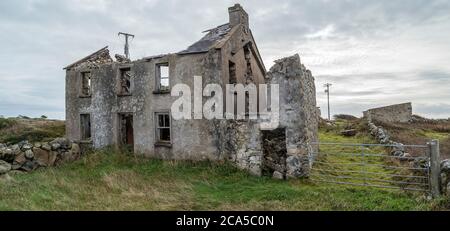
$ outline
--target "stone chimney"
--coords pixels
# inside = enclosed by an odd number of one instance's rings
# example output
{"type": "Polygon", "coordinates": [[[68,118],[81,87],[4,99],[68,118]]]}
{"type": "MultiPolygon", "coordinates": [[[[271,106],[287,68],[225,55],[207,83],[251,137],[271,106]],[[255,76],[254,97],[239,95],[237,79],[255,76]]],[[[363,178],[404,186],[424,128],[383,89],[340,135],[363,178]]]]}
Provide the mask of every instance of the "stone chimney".
{"type": "Polygon", "coordinates": [[[248,16],[247,12],[242,8],[240,4],[236,4],[233,6],[228,8],[229,14],[229,22],[231,27],[241,24],[246,25],[244,26],[249,27],[249,23],[248,16]]]}

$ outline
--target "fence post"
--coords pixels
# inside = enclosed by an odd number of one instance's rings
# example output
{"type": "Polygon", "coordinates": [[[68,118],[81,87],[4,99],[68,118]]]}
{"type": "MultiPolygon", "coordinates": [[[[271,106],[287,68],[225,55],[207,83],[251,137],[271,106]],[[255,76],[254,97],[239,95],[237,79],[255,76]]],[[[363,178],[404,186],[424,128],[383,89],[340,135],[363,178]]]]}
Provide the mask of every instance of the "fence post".
{"type": "Polygon", "coordinates": [[[439,159],[440,161],[439,141],[437,140],[433,140],[428,144],[430,151],[430,179],[431,191],[433,196],[436,197],[440,196],[440,166],[439,159]]]}

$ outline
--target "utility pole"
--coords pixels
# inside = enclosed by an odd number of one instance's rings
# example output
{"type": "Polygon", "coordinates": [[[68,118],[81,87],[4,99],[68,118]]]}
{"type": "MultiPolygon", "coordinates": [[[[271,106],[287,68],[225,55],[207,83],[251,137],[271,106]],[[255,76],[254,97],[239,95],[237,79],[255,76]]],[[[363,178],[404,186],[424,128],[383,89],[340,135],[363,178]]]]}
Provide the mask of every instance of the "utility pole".
{"type": "Polygon", "coordinates": [[[325,93],[327,93],[327,97],[328,109],[328,118],[329,122],[331,120],[330,109],[330,103],[329,96],[330,90],[329,90],[332,85],[333,84],[327,83],[323,85],[325,86],[323,87],[326,87],[325,93]]]}
{"type": "Polygon", "coordinates": [[[136,36],[128,33],[119,32],[118,35],[118,36],[123,35],[125,36],[125,40],[124,53],[127,59],[130,59],[129,50],[129,37],[133,38],[136,36]]]}

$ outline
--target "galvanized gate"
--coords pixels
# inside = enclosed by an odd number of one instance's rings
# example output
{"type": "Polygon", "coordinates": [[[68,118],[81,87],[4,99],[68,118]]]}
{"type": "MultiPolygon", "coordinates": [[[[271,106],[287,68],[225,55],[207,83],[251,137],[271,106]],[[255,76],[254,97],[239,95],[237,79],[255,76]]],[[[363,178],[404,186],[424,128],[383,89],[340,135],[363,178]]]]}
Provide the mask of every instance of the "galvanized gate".
{"type": "Polygon", "coordinates": [[[334,143],[312,143],[312,156],[313,162],[310,173],[310,179],[317,182],[382,188],[429,192],[435,195],[439,195],[439,146],[438,141],[433,141],[424,145],[382,144],[356,144],[334,143]]]}

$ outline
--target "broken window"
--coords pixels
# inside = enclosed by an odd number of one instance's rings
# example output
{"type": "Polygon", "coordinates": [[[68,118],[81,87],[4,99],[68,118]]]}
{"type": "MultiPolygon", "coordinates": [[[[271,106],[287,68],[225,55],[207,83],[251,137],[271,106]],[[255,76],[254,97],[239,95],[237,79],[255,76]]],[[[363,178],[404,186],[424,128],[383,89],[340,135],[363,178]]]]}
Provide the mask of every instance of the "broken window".
{"type": "Polygon", "coordinates": [[[122,68],[124,69],[120,69],[120,89],[119,94],[122,95],[127,95],[131,94],[131,69],[129,68],[122,68]]]}
{"type": "Polygon", "coordinates": [[[163,63],[165,64],[157,64],[157,74],[156,78],[157,82],[157,85],[159,92],[167,92],[170,90],[169,79],[169,64],[167,63],[163,63]]]}
{"type": "Polygon", "coordinates": [[[170,142],[171,140],[170,118],[170,117],[169,113],[156,113],[156,128],[157,142],[170,142]]]}
{"type": "Polygon", "coordinates": [[[91,138],[91,127],[90,114],[81,114],[80,117],[81,136],[81,140],[90,140],[91,138]]]}
{"type": "Polygon", "coordinates": [[[235,84],[237,83],[236,72],[236,67],[235,63],[234,63],[230,61],[229,62],[229,84],[235,84]]]}
{"type": "Polygon", "coordinates": [[[82,72],[81,75],[81,96],[90,96],[91,94],[91,73],[89,72],[82,72]]]}

